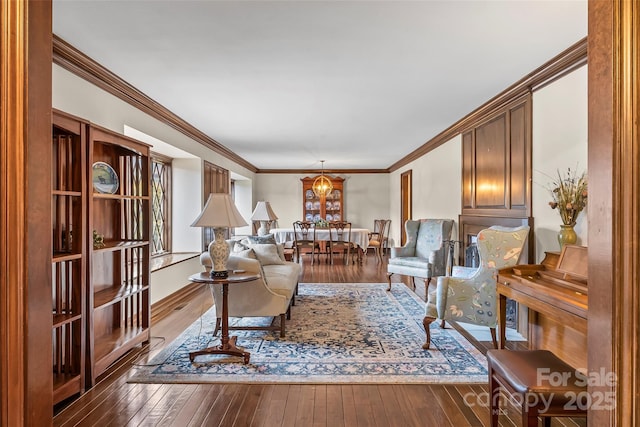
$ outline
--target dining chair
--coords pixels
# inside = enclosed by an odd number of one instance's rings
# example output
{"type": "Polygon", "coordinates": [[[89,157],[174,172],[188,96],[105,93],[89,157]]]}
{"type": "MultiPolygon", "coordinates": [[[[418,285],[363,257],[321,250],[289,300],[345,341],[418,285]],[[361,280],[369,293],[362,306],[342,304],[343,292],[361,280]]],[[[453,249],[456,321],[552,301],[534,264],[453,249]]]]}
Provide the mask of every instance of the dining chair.
{"type": "Polygon", "coordinates": [[[314,222],[300,221],[296,221],[293,223],[294,237],[293,247],[297,262],[301,261],[302,250],[311,250],[311,264],[314,265],[314,258],[317,252],[319,263],[320,245],[316,238],[316,230],[314,222]]]}
{"type": "Polygon", "coordinates": [[[351,223],[343,221],[334,221],[329,223],[329,248],[328,248],[330,263],[334,265],[333,254],[338,252],[342,252],[345,265],[349,264],[351,257],[351,252],[355,255],[357,254],[357,249],[356,244],[351,241],[351,223]]]}
{"type": "Polygon", "coordinates": [[[369,234],[369,238],[368,247],[372,247],[379,262],[383,261],[383,256],[385,247],[388,246],[388,234],[390,227],[391,220],[383,219],[375,219],[373,231],[369,234]]]}

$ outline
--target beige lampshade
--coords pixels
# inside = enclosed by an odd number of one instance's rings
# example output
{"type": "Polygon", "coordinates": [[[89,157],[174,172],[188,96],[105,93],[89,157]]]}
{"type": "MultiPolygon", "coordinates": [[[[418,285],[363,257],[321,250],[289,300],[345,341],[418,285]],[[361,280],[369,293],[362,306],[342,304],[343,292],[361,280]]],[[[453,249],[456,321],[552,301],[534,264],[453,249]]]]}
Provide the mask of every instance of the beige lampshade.
{"type": "Polygon", "coordinates": [[[278,219],[277,215],[273,211],[268,201],[258,201],[254,211],[252,214],[251,219],[254,221],[270,221],[278,219]]]}
{"type": "Polygon", "coordinates": [[[230,195],[225,193],[211,193],[201,213],[190,226],[195,227],[239,227],[248,225],[237,209],[230,195]]]}

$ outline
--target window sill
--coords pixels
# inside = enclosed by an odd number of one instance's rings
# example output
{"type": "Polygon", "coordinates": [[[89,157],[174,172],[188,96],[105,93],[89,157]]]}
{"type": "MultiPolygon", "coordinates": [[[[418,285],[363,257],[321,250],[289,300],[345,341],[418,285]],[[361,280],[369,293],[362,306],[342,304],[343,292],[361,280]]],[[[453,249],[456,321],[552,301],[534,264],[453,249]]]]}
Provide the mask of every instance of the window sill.
{"type": "Polygon", "coordinates": [[[157,271],[184,261],[195,258],[200,256],[200,253],[171,253],[151,258],[150,263],[150,271],[152,272],[157,271]]]}

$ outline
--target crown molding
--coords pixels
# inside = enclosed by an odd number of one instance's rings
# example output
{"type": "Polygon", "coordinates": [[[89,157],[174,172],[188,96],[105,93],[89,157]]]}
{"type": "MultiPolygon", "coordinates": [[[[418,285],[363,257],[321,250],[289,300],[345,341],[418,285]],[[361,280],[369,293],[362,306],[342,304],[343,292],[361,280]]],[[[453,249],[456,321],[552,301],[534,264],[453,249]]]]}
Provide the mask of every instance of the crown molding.
{"type": "Polygon", "coordinates": [[[581,66],[587,64],[587,38],[585,37],[546,63],[500,93],[418,148],[389,167],[390,172],[395,171],[435,149],[459,134],[477,122],[482,120],[507,104],[520,97],[543,87],[581,66]]]}
{"type": "Polygon", "coordinates": [[[319,174],[323,173],[328,174],[338,174],[336,175],[345,174],[387,174],[390,172],[389,169],[326,169],[322,170],[306,169],[260,169],[255,173],[262,174],[319,174]]]}
{"type": "Polygon", "coordinates": [[[173,128],[215,152],[255,173],[258,169],[253,165],[199,130],[107,69],[56,35],[53,35],[53,62],[65,69],[102,89],[173,128]]]}

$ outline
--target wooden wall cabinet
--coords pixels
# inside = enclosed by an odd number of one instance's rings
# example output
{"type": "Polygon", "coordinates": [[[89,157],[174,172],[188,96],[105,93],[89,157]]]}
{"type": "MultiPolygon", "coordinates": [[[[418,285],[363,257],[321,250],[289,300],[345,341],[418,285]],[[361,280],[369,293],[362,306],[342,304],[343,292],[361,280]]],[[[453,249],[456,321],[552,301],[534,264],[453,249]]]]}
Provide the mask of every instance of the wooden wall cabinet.
{"type": "Polygon", "coordinates": [[[88,240],[90,253],[88,303],[90,318],[88,329],[89,344],[89,382],[92,386],[98,377],[114,362],[133,347],[149,340],[150,312],[149,286],[150,282],[150,180],[150,146],[101,128],[91,126],[89,136],[90,141],[88,157],[90,190],[88,210],[89,229],[101,236],[102,243],[94,241],[93,237],[88,240]],[[111,166],[117,178],[117,185],[113,177],[105,176],[105,164],[111,166]]]}
{"type": "Polygon", "coordinates": [[[344,198],[343,185],[344,179],[339,177],[335,178],[325,175],[332,183],[333,187],[333,191],[326,197],[319,197],[313,192],[312,187],[313,183],[317,177],[308,177],[302,178],[303,190],[303,211],[302,220],[314,222],[323,219],[329,221],[340,221],[345,220],[344,209],[344,198]]]}
{"type": "Polygon", "coordinates": [[[53,399],[54,404],[76,394],[83,392],[85,387],[85,329],[87,321],[86,300],[86,246],[85,242],[87,234],[86,205],[87,192],[86,141],[87,124],[73,117],[54,113],[52,136],[52,187],[51,191],[52,217],[52,315],[53,399]]]}

